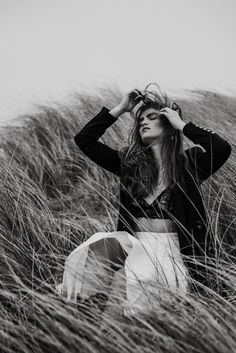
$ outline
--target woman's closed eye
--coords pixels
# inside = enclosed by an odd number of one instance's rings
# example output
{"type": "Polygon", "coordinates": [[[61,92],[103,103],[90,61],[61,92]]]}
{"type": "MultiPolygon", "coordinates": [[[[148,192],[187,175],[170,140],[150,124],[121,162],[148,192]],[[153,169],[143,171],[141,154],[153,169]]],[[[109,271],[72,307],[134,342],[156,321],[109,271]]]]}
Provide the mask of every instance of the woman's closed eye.
{"type": "MultiPolygon", "coordinates": [[[[152,117],[149,117],[149,120],[153,120],[158,119],[159,115],[155,114],[157,115],[152,115],[152,117]]],[[[138,121],[140,124],[143,120],[143,118],[139,118],[138,121]]]]}

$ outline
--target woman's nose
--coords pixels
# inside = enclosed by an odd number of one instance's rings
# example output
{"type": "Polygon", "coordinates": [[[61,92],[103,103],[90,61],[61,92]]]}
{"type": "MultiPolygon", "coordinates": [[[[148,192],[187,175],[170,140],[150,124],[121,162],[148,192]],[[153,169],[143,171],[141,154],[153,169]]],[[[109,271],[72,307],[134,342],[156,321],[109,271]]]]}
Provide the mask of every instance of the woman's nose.
{"type": "Polygon", "coordinates": [[[147,126],[148,125],[148,121],[144,119],[143,119],[140,124],[140,125],[142,128],[145,124],[147,126]]]}
{"type": "Polygon", "coordinates": [[[141,128],[148,127],[148,122],[143,122],[140,126],[141,128]]]}

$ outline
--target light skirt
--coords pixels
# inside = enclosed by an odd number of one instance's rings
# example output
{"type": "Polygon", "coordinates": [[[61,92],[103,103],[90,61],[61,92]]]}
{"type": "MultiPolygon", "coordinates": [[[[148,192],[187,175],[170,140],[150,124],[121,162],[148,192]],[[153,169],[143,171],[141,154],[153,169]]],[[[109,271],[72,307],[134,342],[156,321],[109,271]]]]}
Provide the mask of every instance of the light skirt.
{"type": "Polygon", "coordinates": [[[188,271],[181,256],[179,244],[178,234],[174,232],[165,233],[149,232],[136,232],[134,236],[125,231],[114,231],[112,232],[98,232],[94,234],[86,241],[73,250],[66,259],[65,264],[62,283],[57,286],[58,294],[66,298],[67,301],[76,302],[78,293],[82,299],[90,296],[98,291],[104,291],[106,282],[106,276],[110,278],[108,275],[108,268],[100,266],[99,259],[95,258],[90,259],[90,273],[86,268],[86,263],[91,255],[90,246],[92,245],[94,249],[100,246],[100,255],[102,251],[105,259],[107,254],[107,245],[112,238],[118,240],[119,247],[114,247],[115,254],[112,255],[123,257],[123,264],[115,271],[112,282],[107,291],[112,290],[113,294],[119,296],[119,292],[123,303],[128,308],[135,308],[139,310],[144,311],[150,307],[150,294],[160,292],[162,288],[167,286],[183,293],[187,293],[188,287],[188,271]],[[103,282],[97,280],[99,276],[103,278],[103,282]]]}

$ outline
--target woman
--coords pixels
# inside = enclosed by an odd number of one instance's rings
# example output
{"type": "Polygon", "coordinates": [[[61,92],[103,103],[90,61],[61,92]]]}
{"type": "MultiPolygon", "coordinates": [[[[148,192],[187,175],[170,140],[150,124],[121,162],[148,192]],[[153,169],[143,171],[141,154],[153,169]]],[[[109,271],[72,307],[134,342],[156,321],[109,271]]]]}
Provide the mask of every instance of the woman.
{"type": "Polygon", "coordinates": [[[210,253],[211,243],[207,238],[207,219],[201,193],[200,184],[221,167],[231,153],[231,146],[222,138],[210,130],[182,120],[182,111],[175,102],[171,105],[167,96],[158,88],[160,92],[148,91],[148,85],[143,92],[136,89],[124,95],[121,103],[110,111],[105,106],[75,137],[75,141],[79,148],[92,160],[102,167],[120,177],[120,198],[118,224],[115,232],[97,232],[72,252],[66,260],[63,282],[58,288],[60,294],[75,302],[78,298],[98,300],[103,298],[107,300],[109,291],[117,292],[123,288],[123,295],[128,308],[149,309],[149,294],[167,286],[185,293],[192,289],[199,289],[199,283],[207,286],[207,274],[204,266],[196,260],[210,253]],[[127,111],[135,119],[128,146],[118,151],[98,141],[108,127],[127,111]],[[204,148],[205,152],[199,146],[183,151],[183,135],[204,148]],[[141,102],[141,104],[134,114],[132,109],[141,102]]]}

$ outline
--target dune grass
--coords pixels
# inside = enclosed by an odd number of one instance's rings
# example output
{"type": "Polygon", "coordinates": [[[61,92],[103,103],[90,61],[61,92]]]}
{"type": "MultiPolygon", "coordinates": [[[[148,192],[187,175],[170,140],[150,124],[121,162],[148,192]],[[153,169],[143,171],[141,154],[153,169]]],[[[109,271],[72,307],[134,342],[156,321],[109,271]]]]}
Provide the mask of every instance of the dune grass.
{"type": "MultiPolygon", "coordinates": [[[[103,105],[111,109],[121,99],[121,92],[111,87],[106,87],[95,94],[75,93],[68,104],[35,105],[35,112],[17,118],[18,125],[1,127],[0,200],[1,273],[0,302],[0,347],[2,352],[172,352],[236,352],[236,244],[235,205],[236,200],[235,129],[236,99],[206,91],[189,91],[189,98],[174,99],[182,107],[184,120],[195,122],[217,132],[232,144],[232,154],[223,167],[202,185],[204,198],[211,222],[209,226],[213,229],[217,246],[212,287],[206,290],[207,295],[183,295],[164,289],[163,294],[156,296],[154,309],[149,315],[124,317],[115,301],[111,310],[102,314],[94,308],[87,309],[82,303],[71,303],[58,296],[56,286],[62,279],[65,260],[72,250],[96,232],[115,230],[118,213],[119,179],[89,160],[75,145],[74,136],[88,120],[97,113],[103,105]]],[[[125,145],[133,119],[125,114],[107,130],[101,140],[117,150],[125,145]]],[[[191,146],[190,140],[185,140],[186,146],[191,146]]]]}

